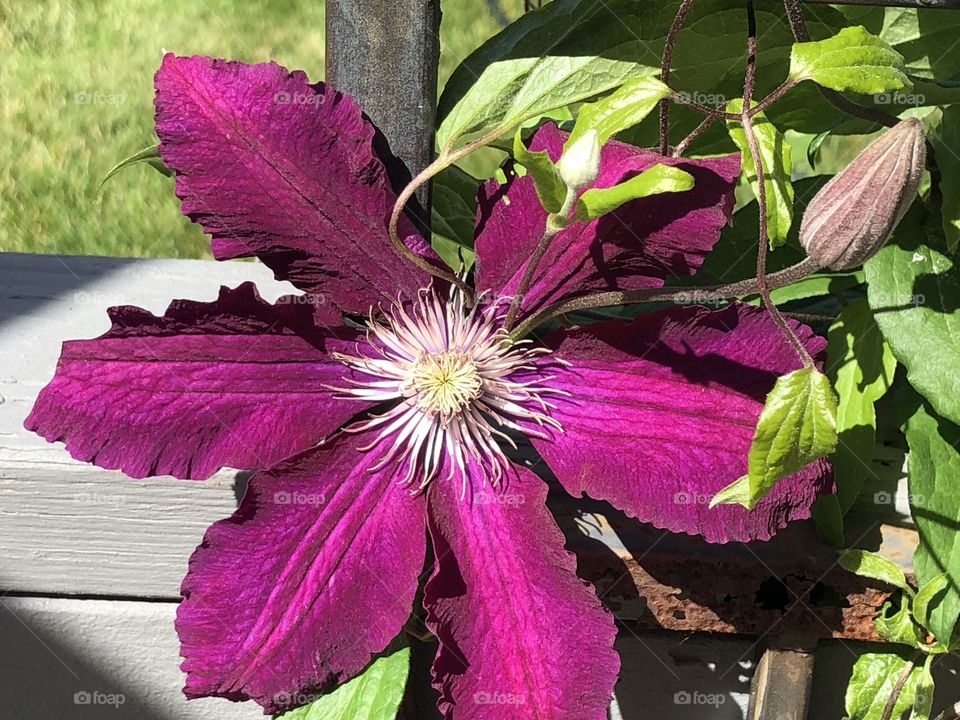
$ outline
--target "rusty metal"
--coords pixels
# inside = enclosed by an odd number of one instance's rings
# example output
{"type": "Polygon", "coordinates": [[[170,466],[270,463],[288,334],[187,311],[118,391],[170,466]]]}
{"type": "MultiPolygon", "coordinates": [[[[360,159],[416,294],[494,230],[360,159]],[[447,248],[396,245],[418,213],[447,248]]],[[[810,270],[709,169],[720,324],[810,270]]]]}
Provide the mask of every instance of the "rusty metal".
{"type": "Polygon", "coordinates": [[[751,691],[751,700],[747,715],[748,720],[806,720],[813,681],[813,672],[815,657],[813,652],[788,649],[767,648],[762,655],[752,680],[751,691]]]}
{"type": "MultiPolygon", "coordinates": [[[[872,622],[878,610],[895,589],[857,576],[836,565],[836,550],[818,539],[810,522],[793,523],[767,542],[712,545],[699,538],[665,532],[629,518],[603,504],[568,500],[557,494],[551,506],[567,536],[568,546],[578,557],[579,574],[594,583],[603,602],[622,624],[638,629],[734,633],[764,638],[765,644],[785,648],[807,649],[820,638],[843,638],[880,642],[872,622]]],[[[887,527],[871,520],[857,546],[881,547],[891,535],[902,546],[909,531],[887,527]]]]}
{"type": "MultiPolygon", "coordinates": [[[[361,106],[386,137],[394,154],[403,159],[412,174],[416,174],[432,160],[439,54],[440,1],[436,0],[335,0],[326,4],[326,78],[331,84],[357,98],[361,106]]],[[[425,187],[417,196],[423,208],[429,208],[427,191],[425,187]]],[[[429,214],[418,217],[425,225],[429,214]]]]}

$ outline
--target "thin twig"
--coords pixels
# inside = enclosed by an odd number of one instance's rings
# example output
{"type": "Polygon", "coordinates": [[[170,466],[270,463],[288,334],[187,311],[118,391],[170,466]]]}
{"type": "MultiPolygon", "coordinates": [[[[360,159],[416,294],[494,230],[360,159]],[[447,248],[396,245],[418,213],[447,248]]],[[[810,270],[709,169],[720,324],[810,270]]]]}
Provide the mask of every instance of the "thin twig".
{"type": "Polygon", "coordinates": [[[548,217],[547,226],[525,266],[524,271],[503,323],[504,330],[509,332],[517,317],[525,295],[532,283],[534,273],[549,246],[551,240],[557,233],[559,228],[552,226],[548,217]]]}
{"type": "Polygon", "coordinates": [[[741,115],[735,113],[731,113],[699,103],[680,93],[672,93],[670,97],[672,100],[680,104],[689,106],[707,116],[711,116],[715,119],[720,119],[738,121],[741,115]]]}
{"type": "Polygon", "coordinates": [[[811,367],[813,363],[812,357],[781,314],[771,299],[766,274],[766,262],[768,238],[767,219],[767,202],[764,172],[759,147],[754,131],[749,111],[751,104],[755,78],[757,45],[756,34],[756,20],[753,0],[747,0],[748,31],[747,62],[745,75],[741,121],[753,161],[756,178],[759,221],[759,236],[756,272],[757,288],[764,305],[781,332],[791,344],[806,367],[811,367]]]}
{"type": "Polygon", "coordinates": [[[936,720],[960,720],[960,701],[953,703],[953,705],[947,708],[934,719],[936,720]]]}
{"type": "Polygon", "coordinates": [[[406,185],[396,199],[388,226],[390,240],[395,250],[400,256],[429,274],[447,281],[459,287],[467,293],[467,297],[472,299],[472,291],[464,281],[448,270],[434,264],[409,248],[399,236],[398,227],[400,217],[406,204],[420,186],[426,183],[445,166],[441,162],[442,155],[423,170],[406,185]]]}
{"type": "MultiPolygon", "coordinates": [[[[669,85],[670,73],[673,49],[677,36],[686,16],[695,0],[683,0],[680,5],[666,37],[662,55],[660,79],[665,85],[669,85]]],[[[660,151],[661,155],[666,155],[669,149],[669,100],[664,99],[659,102],[659,129],[660,151]]]]}
{"type": "Polygon", "coordinates": [[[450,271],[435,265],[411,250],[399,236],[398,225],[406,204],[418,189],[441,171],[480,147],[490,143],[502,134],[503,129],[498,127],[479,138],[456,149],[444,148],[436,159],[410,181],[399,194],[392,210],[388,225],[388,233],[392,244],[397,253],[402,257],[431,275],[447,281],[456,286],[465,294],[468,306],[474,303],[474,291],[464,280],[450,271]]]}
{"type": "MultiPolygon", "coordinates": [[[[817,85],[819,91],[824,98],[836,108],[850,115],[881,124],[888,127],[893,127],[899,122],[898,118],[876,109],[858,104],[848,99],[837,91],[817,85]]],[[[798,42],[807,42],[811,39],[805,22],[799,0],[783,0],[788,20],[794,36],[798,42]]]]}
{"type": "Polygon", "coordinates": [[[749,113],[751,117],[765,110],[777,100],[797,85],[797,80],[787,80],[779,86],[768,95],[750,108],[749,113]]]}
{"type": "Polygon", "coordinates": [[[687,135],[674,149],[672,153],[673,157],[680,157],[686,150],[694,140],[698,137],[718,119],[711,115],[704,118],[705,119],[687,135]]]}
{"type": "Polygon", "coordinates": [[[915,660],[911,659],[906,665],[897,680],[887,700],[880,718],[880,720],[891,720],[893,711],[897,700],[908,678],[915,666],[915,660]]]}
{"type": "Polygon", "coordinates": [[[577,199],[577,189],[568,185],[565,198],[560,209],[556,212],[548,215],[544,231],[525,267],[516,291],[504,320],[503,329],[508,332],[514,325],[526,294],[532,284],[535,272],[555,235],[566,225],[571,211],[577,199]]]}
{"type": "MultiPolygon", "coordinates": [[[[515,339],[523,338],[539,325],[560,315],[584,310],[647,302],[681,302],[685,304],[711,305],[725,300],[758,293],[759,287],[756,277],[725,284],[694,287],[649,288],[638,290],[613,290],[570,299],[552,305],[525,319],[510,335],[515,339]]],[[[772,289],[785,286],[820,270],[822,266],[808,256],[799,263],[765,277],[767,289],[772,289]]]]}

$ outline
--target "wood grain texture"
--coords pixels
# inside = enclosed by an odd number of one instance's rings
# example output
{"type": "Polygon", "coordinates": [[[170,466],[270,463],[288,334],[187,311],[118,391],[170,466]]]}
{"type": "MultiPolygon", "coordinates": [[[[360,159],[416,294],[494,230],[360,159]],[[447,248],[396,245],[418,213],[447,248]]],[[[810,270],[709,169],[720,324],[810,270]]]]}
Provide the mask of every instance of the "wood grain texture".
{"type": "Polygon", "coordinates": [[[0,548],[0,590],[34,593],[101,595],[176,599],[189,555],[210,523],[231,513],[236,505],[235,472],[223,471],[204,483],[164,477],[136,480],[72,460],[59,444],[52,446],[23,428],[23,421],[42,386],[52,377],[63,339],[96,337],[110,327],[105,310],[110,305],[135,304],[160,314],[172,298],[214,299],[220,286],[254,280],[267,300],[293,291],[289,284],[276,282],[268,269],[258,263],[181,260],[157,260],[0,254],[0,548]]]}
{"type": "Polygon", "coordinates": [[[172,627],[176,604],[161,603],[8,597],[0,600],[0,716],[7,720],[247,720],[265,717],[255,704],[238,704],[219,699],[186,700],[180,690],[184,678],[179,669],[178,642],[172,627]]]}
{"type": "MultiPolygon", "coordinates": [[[[175,603],[9,597],[0,599],[0,716],[6,720],[249,720],[265,717],[253,703],[236,704],[222,699],[185,700],[180,691],[183,680],[173,626],[175,603]],[[115,704],[105,704],[112,695],[115,704]]],[[[649,717],[664,717],[673,720],[743,720],[750,678],[751,641],[741,638],[668,633],[633,635],[624,632],[616,644],[625,662],[609,717],[613,720],[638,720],[649,717]]],[[[399,720],[424,720],[434,699],[428,691],[415,703],[406,703],[399,720]]]]}

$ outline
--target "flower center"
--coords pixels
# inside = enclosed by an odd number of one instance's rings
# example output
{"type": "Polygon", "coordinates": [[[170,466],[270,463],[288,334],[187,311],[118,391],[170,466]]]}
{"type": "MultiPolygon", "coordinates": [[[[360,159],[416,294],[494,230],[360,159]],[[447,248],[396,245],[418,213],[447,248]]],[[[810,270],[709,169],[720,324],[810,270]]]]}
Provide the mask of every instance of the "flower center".
{"type": "Polygon", "coordinates": [[[439,414],[444,423],[448,423],[453,415],[459,413],[469,404],[480,396],[483,382],[475,364],[466,354],[458,351],[445,351],[438,354],[424,353],[417,359],[412,368],[408,379],[402,386],[403,394],[415,397],[418,407],[431,414],[439,414]]]}
{"type": "Polygon", "coordinates": [[[544,398],[564,392],[549,387],[550,369],[563,361],[548,359],[549,349],[530,347],[529,341],[511,342],[502,327],[505,299],[490,302],[481,297],[474,308],[467,308],[459,291],[444,299],[425,289],[413,303],[394,302],[375,318],[372,310],[367,325],[367,345],[359,345],[357,355],[335,355],[351,372],[340,389],[342,396],[385,405],[386,409],[346,428],[350,433],[376,429],[375,439],[363,450],[382,449],[382,456],[370,469],[375,472],[393,463],[402,474],[402,484],[424,488],[442,471],[449,480],[459,476],[465,493],[468,478],[498,484],[510,464],[500,444],[514,445],[513,432],[548,439],[548,428],[563,430],[548,414],[554,406],[544,398]]]}

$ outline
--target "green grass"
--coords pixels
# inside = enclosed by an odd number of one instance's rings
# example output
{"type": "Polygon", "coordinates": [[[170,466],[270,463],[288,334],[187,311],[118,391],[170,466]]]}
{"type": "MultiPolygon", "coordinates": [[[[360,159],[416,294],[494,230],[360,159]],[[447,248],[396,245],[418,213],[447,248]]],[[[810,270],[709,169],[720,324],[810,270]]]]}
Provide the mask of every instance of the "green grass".
{"type": "MultiPolygon", "coordinates": [[[[274,59],[288,67],[304,69],[313,80],[324,77],[324,6],[322,1],[241,0],[73,0],[0,0],[0,168],[0,251],[119,256],[208,257],[207,238],[179,213],[179,203],[172,193],[172,181],[143,164],[123,170],[97,193],[97,183],[116,162],[153,143],[152,77],[164,49],[183,54],[196,53],[251,61],[274,59]]],[[[441,83],[467,54],[500,27],[482,0],[443,0],[441,83]]],[[[511,18],[518,14],[521,0],[503,0],[502,7],[511,18]]]]}

